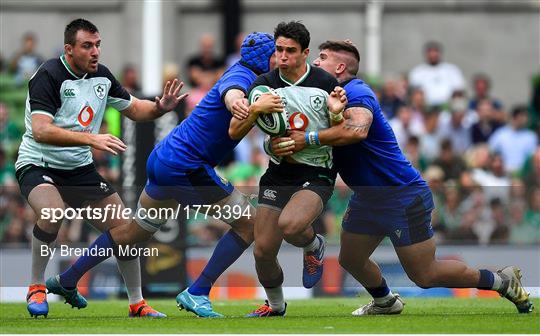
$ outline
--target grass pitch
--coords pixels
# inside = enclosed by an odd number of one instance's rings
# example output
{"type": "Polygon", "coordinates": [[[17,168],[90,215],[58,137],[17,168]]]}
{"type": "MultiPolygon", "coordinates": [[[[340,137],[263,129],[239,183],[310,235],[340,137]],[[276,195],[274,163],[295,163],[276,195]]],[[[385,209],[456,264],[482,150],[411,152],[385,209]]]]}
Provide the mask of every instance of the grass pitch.
{"type": "MultiPolygon", "coordinates": [[[[76,333],[81,334],[104,333],[126,334],[133,333],[202,333],[206,334],[215,333],[239,334],[246,333],[302,333],[306,334],[361,333],[487,333],[491,334],[504,333],[540,333],[540,312],[536,310],[530,314],[518,314],[514,305],[503,299],[405,298],[406,306],[402,315],[354,317],[349,314],[360,305],[370,301],[367,297],[360,298],[293,300],[289,302],[286,318],[243,318],[245,314],[257,307],[260,301],[216,301],[213,309],[226,315],[225,319],[202,319],[184,311],[179,312],[175,306],[174,298],[167,300],[149,300],[153,307],[168,315],[167,319],[127,319],[127,301],[91,301],[86,309],[78,310],[59,302],[50,303],[50,312],[48,318],[30,318],[25,305],[21,303],[0,303],[0,332],[36,334],[49,333],[76,333]]],[[[534,299],[535,306],[540,309],[540,299],[534,299]]]]}

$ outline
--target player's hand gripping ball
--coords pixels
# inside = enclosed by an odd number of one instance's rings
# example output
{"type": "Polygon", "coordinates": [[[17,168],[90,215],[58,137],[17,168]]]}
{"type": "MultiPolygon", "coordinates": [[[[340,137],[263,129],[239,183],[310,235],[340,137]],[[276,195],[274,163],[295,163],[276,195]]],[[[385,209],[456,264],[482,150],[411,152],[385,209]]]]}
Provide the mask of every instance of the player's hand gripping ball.
{"type": "MultiPolygon", "coordinates": [[[[261,113],[258,117],[255,122],[258,127],[265,133],[271,136],[280,136],[285,134],[288,128],[288,121],[286,113],[275,112],[273,113],[261,113]]],[[[260,85],[251,90],[248,99],[250,105],[257,101],[262,94],[268,93],[277,94],[273,89],[264,85],[260,85]]]]}

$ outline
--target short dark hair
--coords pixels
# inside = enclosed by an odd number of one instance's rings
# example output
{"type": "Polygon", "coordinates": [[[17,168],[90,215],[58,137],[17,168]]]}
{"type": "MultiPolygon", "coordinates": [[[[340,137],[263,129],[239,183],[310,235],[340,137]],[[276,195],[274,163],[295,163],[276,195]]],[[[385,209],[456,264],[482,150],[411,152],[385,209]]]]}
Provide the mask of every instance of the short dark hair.
{"type": "Polygon", "coordinates": [[[528,110],[527,106],[523,105],[516,105],[512,110],[512,118],[514,119],[523,114],[527,114],[528,116],[528,110]]]}
{"type": "Polygon", "coordinates": [[[300,44],[302,51],[309,47],[310,39],[310,34],[306,27],[299,21],[291,21],[287,23],[285,22],[280,22],[276,27],[274,31],[274,39],[277,40],[277,38],[281,36],[286,38],[290,38],[300,44]]]}
{"type": "Polygon", "coordinates": [[[95,33],[99,32],[97,28],[94,24],[87,20],[80,18],[72,21],[66,26],[64,33],[64,44],[75,45],[76,41],[76,35],[79,30],[88,31],[86,32],[95,33]]]}
{"type": "Polygon", "coordinates": [[[323,50],[327,49],[336,52],[345,52],[350,54],[356,59],[356,64],[349,64],[347,68],[348,72],[352,75],[356,75],[359,69],[360,55],[358,50],[355,45],[351,42],[347,41],[327,40],[327,41],[319,45],[319,50],[323,50]]]}
{"type": "Polygon", "coordinates": [[[342,51],[347,52],[353,54],[354,58],[359,62],[360,62],[360,55],[358,50],[355,45],[350,42],[344,41],[339,41],[329,40],[319,45],[319,50],[328,49],[328,50],[337,51],[342,51]]]}

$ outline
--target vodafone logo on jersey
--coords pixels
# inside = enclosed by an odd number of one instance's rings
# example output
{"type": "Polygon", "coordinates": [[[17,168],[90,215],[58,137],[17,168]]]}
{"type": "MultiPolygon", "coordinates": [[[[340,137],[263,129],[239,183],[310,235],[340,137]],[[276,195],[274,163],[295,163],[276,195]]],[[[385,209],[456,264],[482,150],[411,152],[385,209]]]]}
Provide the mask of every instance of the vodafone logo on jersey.
{"type": "Polygon", "coordinates": [[[300,112],[293,112],[289,118],[289,122],[291,130],[296,130],[305,131],[309,123],[309,121],[306,115],[300,112]]]}
{"type": "Polygon", "coordinates": [[[90,125],[94,117],[94,112],[92,108],[88,105],[85,105],[81,110],[78,115],[78,121],[81,126],[86,127],[90,125]]]}

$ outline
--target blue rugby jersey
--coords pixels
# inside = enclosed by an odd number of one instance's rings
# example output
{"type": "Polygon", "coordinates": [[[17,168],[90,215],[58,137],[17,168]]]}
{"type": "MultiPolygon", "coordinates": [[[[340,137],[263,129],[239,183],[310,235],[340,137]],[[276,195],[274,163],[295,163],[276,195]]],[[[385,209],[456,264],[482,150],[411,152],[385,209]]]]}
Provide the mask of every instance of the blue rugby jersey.
{"type": "Polygon", "coordinates": [[[366,139],[356,143],[344,146],[335,146],[333,150],[335,167],[346,184],[354,190],[358,197],[374,198],[379,191],[383,192],[382,188],[372,188],[376,187],[397,187],[417,185],[426,185],[420,174],[405,157],[399,147],[392,129],[383,115],[375,94],[368,85],[359,79],[355,78],[340,84],[347,92],[348,103],[347,107],[362,107],[370,110],[373,114],[373,121],[366,139]]]}
{"type": "Polygon", "coordinates": [[[160,142],[156,147],[158,158],[168,166],[182,168],[194,168],[200,166],[200,163],[206,163],[215,166],[220,162],[232,151],[239,141],[230,139],[228,132],[230,122],[232,115],[227,109],[224,102],[224,97],[229,89],[238,89],[247,94],[249,88],[257,76],[252,70],[237,62],[228,69],[187,118],[160,142]]]}

